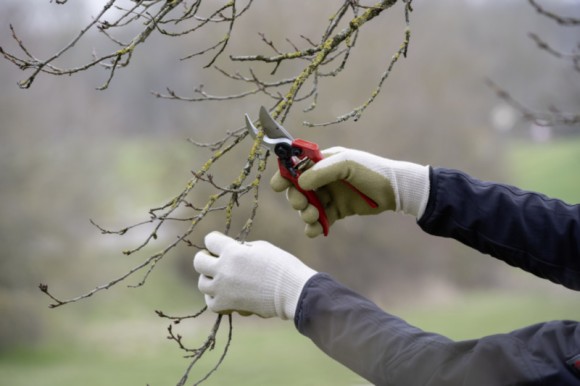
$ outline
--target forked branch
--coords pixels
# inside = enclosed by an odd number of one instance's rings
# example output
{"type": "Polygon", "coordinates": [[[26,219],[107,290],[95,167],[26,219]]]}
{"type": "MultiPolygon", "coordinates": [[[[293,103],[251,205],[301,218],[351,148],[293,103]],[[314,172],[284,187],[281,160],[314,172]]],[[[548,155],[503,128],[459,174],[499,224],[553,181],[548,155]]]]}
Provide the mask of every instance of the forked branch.
{"type": "MultiPolygon", "coordinates": [[[[208,92],[203,85],[196,87],[194,96],[181,96],[169,86],[165,93],[153,92],[156,97],[189,102],[215,102],[241,99],[259,95],[270,100],[270,114],[281,123],[285,120],[298,102],[308,102],[305,112],[316,108],[322,79],[339,77],[349,64],[361,30],[367,24],[395,5],[398,0],[383,0],[367,5],[358,0],[344,0],[328,18],[320,36],[315,38],[300,35],[300,42],[294,42],[287,37],[283,43],[271,41],[266,33],[259,33],[260,40],[273,55],[260,54],[236,55],[227,53],[239,19],[256,7],[253,0],[206,1],[196,0],[107,0],[99,12],[65,45],[47,58],[37,58],[14,26],[10,26],[11,36],[17,47],[17,54],[0,48],[0,54],[28,74],[19,84],[20,88],[29,88],[40,74],[59,76],[75,74],[95,68],[105,69],[106,77],[99,90],[106,90],[120,70],[132,65],[133,54],[155,34],[170,38],[185,36],[193,38],[201,36],[201,47],[183,56],[181,61],[202,56],[207,59],[204,67],[211,68],[231,83],[245,85],[246,91],[221,95],[208,92]],[[104,53],[95,54],[86,63],[69,67],[62,65],[69,53],[94,29],[113,48],[104,53]],[[200,32],[214,25],[223,27],[224,34],[210,43],[200,32]],[[285,64],[291,68],[295,75],[271,80],[285,64]],[[231,73],[216,63],[225,60],[232,61],[239,70],[231,73]],[[264,65],[272,66],[268,79],[253,66],[264,65]],[[123,31],[137,31],[128,42],[120,38],[123,31]],[[288,44],[289,50],[282,49],[288,44]]],[[[203,144],[191,139],[192,144],[211,152],[206,162],[197,169],[176,194],[159,207],[150,209],[148,218],[118,230],[109,230],[91,220],[92,224],[103,234],[125,235],[136,228],[148,227],[147,236],[136,246],[123,252],[126,256],[142,253],[146,256],[126,272],[82,294],[68,298],[61,298],[53,294],[48,285],[41,283],[40,288],[52,301],[50,307],[54,308],[77,302],[138,277],[129,287],[139,287],[144,285],[159,263],[180,245],[193,248],[204,248],[192,241],[199,224],[211,214],[220,214],[223,221],[223,230],[227,235],[234,232],[234,216],[246,216],[234,237],[243,242],[251,231],[258,210],[260,185],[270,154],[261,149],[261,134],[251,143],[245,142],[249,150],[236,178],[226,185],[215,182],[213,170],[231,150],[243,143],[248,134],[245,127],[226,132],[223,138],[213,143],[203,144]],[[159,243],[158,236],[169,229],[169,224],[176,225],[179,230],[173,239],[154,253],[147,253],[147,248],[159,243]],[[196,203],[201,186],[212,191],[208,196],[204,189],[205,204],[196,203]]],[[[156,310],[158,316],[171,320],[167,336],[192,360],[177,385],[184,385],[195,363],[208,351],[214,348],[223,315],[218,315],[205,342],[198,348],[188,348],[172,326],[186,320],[193,320],[204,312],[205,308],[194,314],[182,317],[170,316],[156,310]]],[[[375,99],[396,63],[407,54],[411,32],[409,21],[412,0],[402,0],[406,25],[401,45],[394,55],[365,103],[328,124],[351,119],[357,120],[375,99]]],[[[223,361],[231,341],[233,316],[227,315],[229,326],[224,352],[214,367],[198,383],[208,378],[223,361]]],[[[68,0],[54,0],[54,4],[65,5],[68,0]]]]}

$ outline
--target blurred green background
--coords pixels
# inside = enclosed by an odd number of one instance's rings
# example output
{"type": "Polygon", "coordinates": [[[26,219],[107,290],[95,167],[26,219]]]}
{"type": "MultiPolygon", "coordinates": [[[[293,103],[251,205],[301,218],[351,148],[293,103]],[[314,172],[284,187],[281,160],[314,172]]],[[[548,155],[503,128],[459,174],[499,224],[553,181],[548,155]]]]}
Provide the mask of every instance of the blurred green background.
{"type": "MultiPolygon", "coordinates": [[[[0,61],[0,244],[0,385],[172,385],[178,382],[188,363],[174,343],[166,339],[168,322],[154,315],[157,308],[169,314],[190,314],[203,306],[191,265],[194,249],[181,247],[161,263],[144,287],[132,289],[122,285],[85,301],[50,311],[49,300],[36,288],[41,281],[62,297],[73,296],[113,279],[175,236],[166,232],[143,255],[125,256],[120,252],[140,244],[149,229],[136,229],[121,237],[101,234],[88,219],[114,230],[149,218],[147,212],[180,191],[191,174],[210,154],[187,143],[187,137],[201,142],[221,139],[226,131],[242,126],[244,112],[255,114],[264,100],[252,99],[220,104],[189,104],[156,99],[149,93],[170,87],[186,95],[201,83],[216,93],[228,93],[230,83],[196,63],[177,60],[207,42],[184,39],[153,38],[134,58],[130,68],[120,71],[108,91],[95,91],[107,76],[98,70],[63,78],[39,77],[30,90],[20,90],[16,84],[25,75],[5,60],[0,61]]],[[[571,51],[577,43],[577,29],[565,29],[537,14],[525,1],[416,1],[411,23],[412,37],[408,58],[398,64],[378,98],[359,122],[314,129],[302,127],[302,120],[323,121],[347,112],[365,100],[403,38],[402,6],[395,7],[364,30],[344,77],[324,81],[317,111],[304,115],[297,108],[286,123],[297,136],[318,142],[322,148],[342,144],[393,158],[460,169],[482,179],[495,180],[534,190],[575,203],[580,202],[580,127],[539,127],[527,122],[484,84],[489,77],[523,103],[540,112],[555,106],[564,111],[578,111],[580,101],[579,75],[570,64],[539,50],[526,34],[535,32],[563,51],[571,51]]],[[[280,195],[275,195],[264,183],[259,214],[250,239],[267,239],[294,253],[316,269],[328,273],[416,326],[461,340],[506,331],[540,321],[559,319],[580,320],[579,296],[573,292],[542,281],[456,243],[423,234],[412,219],[395,214],[342,221],[327,239],[306,240],[301,223],[280,195]]],[[[222,368],[205,384],[358,385],[366,382],[323,355],[287,321],[234,317],[233,341],[222,368]]],[[[69,41],[100,7],[76,2],[59,7],[44,0],[1,1],[0,6],[0,47],[16,52],[8,25],[13,24],[23,39],[43,58],[69,41]]],[[[336,1],[297,7],[292,2],[277,0],[257,4],[239,26],[233,53],[257,52],[264,48],[256,32],[264,32],[275,41],[320,33],[336,1]]],[[[189,345],[200,346],[213,323],[213,316],[209,315],[177,326],[189,345]]],[[[209,371],[224,347],[226,329],[222,329],[215,352],[200,362],[191,374],[189,385],[209,371]]],[[[65,60],[79,64],[100,44],[96,34],[65,60]]],[[[578,18],[578,7],[567,1],[549,3],[553,9],[578,18]]],[[[250,141],[228,159],[227,168],[240,168],[250,141]]],[[[205,232],[223,227],[222,221],[204,223],[194,237],[200,244],[205,232]]]]}

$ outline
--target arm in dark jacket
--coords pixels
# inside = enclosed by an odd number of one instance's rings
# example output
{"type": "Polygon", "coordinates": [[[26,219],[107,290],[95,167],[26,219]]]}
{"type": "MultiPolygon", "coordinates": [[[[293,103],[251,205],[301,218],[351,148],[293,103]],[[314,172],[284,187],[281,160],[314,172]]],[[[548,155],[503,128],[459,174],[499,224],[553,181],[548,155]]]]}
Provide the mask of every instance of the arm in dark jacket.
{"type": "MultiPolygon", "coordinates": [[[[580,385],[580,326],[578,322],[562,321],[537,324],[505,334],[499,334],[468,341],[456,342],[437,334],[427,333],[384,311],[368,300],[336,282],[327,275],[317,274],[304,287],[296,312],[295,323],[299,331],[310,338],[327,354],[373,383],[380,385],[580,385]]],[[[580,205],[572,206],[536,193],[524,191],[511,186],[479,181],[459,171],[432,168],[430,198],[419,224],[424,230],[435,235],[454,238],[465,244],[539,276],[575,289],[580,289],[580,205]]]]}
{"type": "Polygon", "coordinates": [[[429,199],[425,212],[418,223],[424,231],[434,235],[453,238],[473,248],[502,260],[507,263],[575,290],[580,290],[580,205],[569,205],[560,200],[552,199],[540,194],[521,190],[508,185],[479,181],[459,171],[439,168],[431,169],[431,187],[429,199]]]}
{"type": "Polygon", "coordinates": [[[370,301],[341,285],[325,274],[317,274],[310,279],[303,289],[295,315],[295,325],[300,332],[311,339],[320,349],[339,362],[376,385],[413,386],[417,385],[444,386],[559,385],[580,385],[580,378],[575,375],[573,366],[566,364],[580,353],[580,325],[576,322],[552,322],[535,325],[506,334],[498,334],[475,340],[455,342],[441,335],[425,332],[408,324],[400,318],[383,311],[370,301]]]}

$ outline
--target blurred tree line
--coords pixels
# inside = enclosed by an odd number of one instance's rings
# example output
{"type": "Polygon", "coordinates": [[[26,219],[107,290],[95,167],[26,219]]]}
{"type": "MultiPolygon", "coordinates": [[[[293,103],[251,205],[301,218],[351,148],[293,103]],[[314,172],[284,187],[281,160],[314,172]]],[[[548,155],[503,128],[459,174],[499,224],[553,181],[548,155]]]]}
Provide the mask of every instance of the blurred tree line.
{"type": "MultiPolygon", "coordinates": [[[[139,241],[131,236],[121,239],[99,234],[88,219],[119,228],[147,218],[147,210],[176,193],[208,154],[185,141],[188,137],[200,142],[220,139],[225,131],[242,126],[244,112],[255,116],[263,100],[192,103],[155,99],[150,92],[170,88],[186,94],[202,83],[215,94],[233,92],[215,72],[200,70],[199,63],[177,61],[191,50],[189,40],[157,37],[148,42],[147,49],[137,54],[129,68],[120,72],[107,91],[95,91],[105,75],[97,71],[62,78],[40,77],[32,89],[23,91],[15,84],[23,75],[7,61],[0,61],[0,192],[2,197],[0,279],[0,350],[40,338],[45,327],[38,310],[47,304],[36,287],[40,281],[49,281],[61,292],[79,291],[107,280],[131,258],[121,255],[121,250],[139,241]]],[[[357,148],[392,158],[462,169],[480,178],[511,182],[502,157],[510,136],[496,130],[491,115],[503,103],[483,82],[489,77],[530,106],[541,108],[552,104],[575,109],[580,103],[578,76],[569,65],[542,53],[526,35],[533,31],[565,47],[573,47],[576,38],[539,15],[525,1],[416,1],[414,8],[409,56],[397,67],[375,103],[360,120],[322,128],[304,128],[302,121],[327,121],[364,101],[401,39],[404,22],[394,11],[384,15],[361,34],[356,56],[339,83],[328,78],[317,109],[306,115],[294,114],[284,123],[296,136],[317,142],[322,148],[339,145],[357,148]]],[[[423,235],[413,220],[393,213],[373,218],[350,219],[332,228],[329,238],[310,240],[303,236],[301,222],[282,197],[271,192],[264,180],[259,213],[250,239],[266,239],[292,252],[317,269],[326,271],[379,303],[408,302],[477,287],[509,286],[503,265],[452,242],[423,235]]],[[[0,46],[11,47],[8,24],[14,24],[24,40],[40,52],[49,53],[67,41],[90,17],[85,4],[79,2],[62,9],[28,0],[0,2],[0,46]]],[[[312,33],[321,27],[314,22],[327,14],[326,5],[316,2],[297,5],[279,0],[261,3],[261,11],[246,17],[232,44],[241,49],[259,45],[258,32],[268,32],[269,37],[279,41],[312,33]]],[[[195,276],[191,268],[192,250],[183,249],[171,260],[172,272],[195,295],[195,276]]],[[[82,62],[94,47],[89,44],[66,60],[82,62]]],[[[563,14],[578,12],[577,5],[565,2],[552,5],[563,14]]],[[[516,118],[510,128],[518,135],[529,126],[525,121],[516,118]]],[[[238,151],[228,156],[232,164],[245,162],[244,154],[238,151]]],[[[195,236],[199,244],[212,225],[207,223],[195,236]]],[[[226,181],[232,171],[224,167],[214,178],[226,181]]],[[[271,162],[268,175],[275,171],[271,162]]]]}

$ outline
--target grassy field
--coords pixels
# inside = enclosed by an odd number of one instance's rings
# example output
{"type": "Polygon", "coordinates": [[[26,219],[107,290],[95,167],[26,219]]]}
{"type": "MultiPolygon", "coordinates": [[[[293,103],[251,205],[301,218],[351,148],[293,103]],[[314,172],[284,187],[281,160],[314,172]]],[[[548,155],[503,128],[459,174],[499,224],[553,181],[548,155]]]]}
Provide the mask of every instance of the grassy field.
{"type": "Polygon", "coordinates": [[[508,166],[516,184],[523,188],[539,191],[553,197],[559,198],[571,203],[580,203],[580,139],[570,138],[552,142],[548,144],[520,143],[514,145],[508,155],[508,166]]]}
{"type": "MultiPolygon", "coordinates": [[[[87,386],[114,385],[176,385],[189,363],[173,343],[165,339],[164,329],[147,328],[140,319],[126,320],[109,324],[88,326],[75,341],[47,342],[37,347],[4,354],[0,359],[1,384],[15,386],[36,385],[55,386],[83,384],[87,386]],[[104,333],[108,329],[110,336],[96,337],[104,333]]],[[[313,347],[312,343],[297,333],[291,323],[267,321],[257,319],[243,320],[234,319],[233,340],[225,361],[220,369],[204,384],[213,385],[288,385],[355,384],[360,383],[357,376],[340,367],[313,347]]],[[[196,365],[187,384],[192,384],[213,368],[224,347],[226,328],[215,350],[196,365]]],[[[184,328],[181,332],[193,346],[201,344],[210,328],[210,320],[196,322],[197,333],[184,328]]]]}
{"type": "MultiPolygon", "coordinates": [[[[51,328],[36,344],[0,353],[0,385],[19,386],[40,385],[44,386],[165,385],[176,385],[189,363],[173,343],[165,338],[167,323],[150,312],[160,303],[169,308],[184,309],[184,304],[166,304],[167,294],[154,293],[134,295],[123,292],[113,300],[107,298],[62,310],[43,311],[37,316],[44,319],[51,328]],[[131,300],[131,296],[149,299],[150,304],[131,300]]],[[[297,333],[291,322],[235,317],[232,346],[220,370],[204,384],[209,385],[365,385],[363,380],[325,356],[307,339],[297,333]]],[[[489,292],[465,293],[446,303],[425,307],[410,307],[389,311],[402,316],[412,324],[429,331],[437,332],[458,340],[475,338],[484,335],[507,332],[522,326],[542,321],[558,319],[580,320],[580,299],[577,294],[557,288],[548,290],[538,287],[532,292],[489,292]]],[[[524,188],[532,189],[573,202],[580,202],[580,140],[544,145],[517,144],[511,153],[509,166],[514,174],[514,182],[524,188]]],[[[214,320],[210,316],[178,327],[191,346],[201,345],[214,320]]],[[[215,351],[195,367],[187,383],[191,385],[211,369],[223,349],[225,338],[223,329],[215,351]]],[[[179,284],[167,289],[173,299],[185,299],[191,296],[191,289],[179,289],[179,284]]],[[[200,306],[199,298],[193,306],[200,306]]]]}
{"type": "MultiPolygon", "coordinates": [[[[164,338],[166,323],[153,317],[149,319],[132,317],[95,321],[78,327],[74,334],[61,334],[48,339],[41,344],[4,354],[0,358],[1,384],[13,386],[41,385],[46,386],[61,386],[82,384],[86,386],[125,385],[175,385],[183,373],[188,363],[172,343],[164,338]]],[[[234,322],[234,337],[226,359],[219,371],[204,384],[210,385],[359,385],[365,382],[318,351],[310,341],[297,333],[291,322],[235,317],[234,322]]],[[[578,299],[571,295],[509,294],[499,293],[473,293],[445,306],[416,309],[412,308],[394,311],[413,324],[426,330],[438,332],[458,340],[474,338],[489,334],[506,332],[522,326],[545,320],[558,319],[580,319],[578,299]]],[[[210,317],[183,327],[179,330],[193,346],[201,343],[212,322],[210,317]]],[[[192,384],[212,368],[223,347],[225,337],[223,333],[214,352],[195,367],[188,384],[192,384]]]]}

